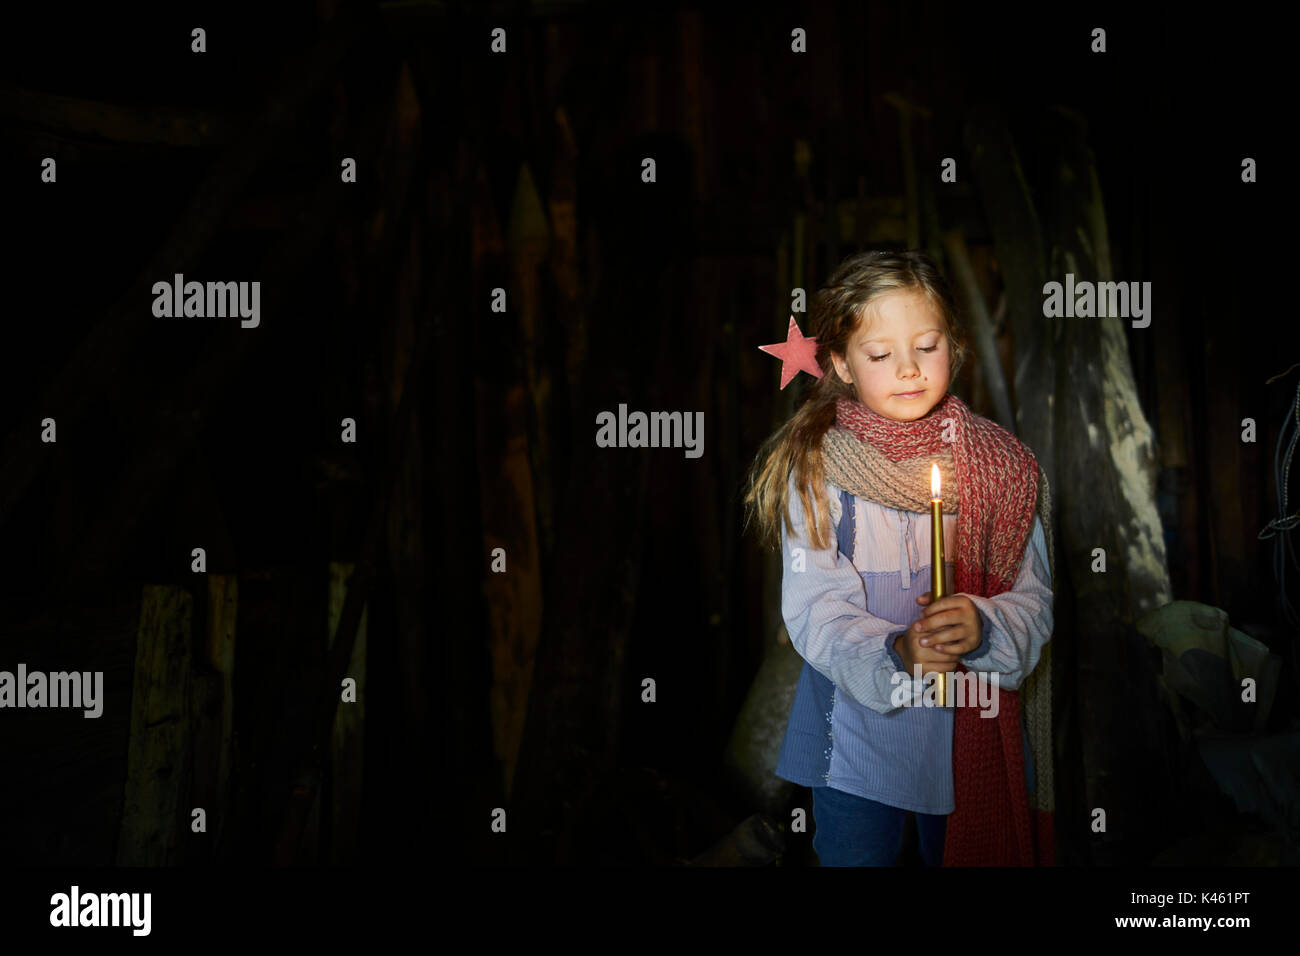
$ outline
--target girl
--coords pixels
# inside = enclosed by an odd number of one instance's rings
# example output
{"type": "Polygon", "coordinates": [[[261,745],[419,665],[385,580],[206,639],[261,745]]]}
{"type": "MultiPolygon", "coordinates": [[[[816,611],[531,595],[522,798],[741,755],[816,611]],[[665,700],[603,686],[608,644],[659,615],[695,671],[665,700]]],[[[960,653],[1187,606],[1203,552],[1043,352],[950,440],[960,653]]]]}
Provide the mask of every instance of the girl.
{"type": "Polygon", "coordinates": [[[792,644],[805,661],[776,770],[778,776],[813,789],[814,850],[823,865],[894,865],[907,814],[915,813],[920,853],[926,865],[1050,865],[1052,856],[1052,778],[1049,650],[1053,616],[1050,501],[1045,477],[1030,450],[1000,425],[975,414],[947,388],[965,360],[952,293],[930,258],[920,252],[858,254],[844,261],[814,298],[810,319],[822,375],[791,419],[764,443],[751,471],[745,502],[765,542],[780,543],[783,559],[782,614],[792,644]],[[930,601],[930,475],[933,463],[940,467],[947,572],[957,585],[940,601],[930,601]],[[913,676],[966,671],[985,673],[983,697],[952,707],[922,706],[930,676],[917,683],[913,676]]]}

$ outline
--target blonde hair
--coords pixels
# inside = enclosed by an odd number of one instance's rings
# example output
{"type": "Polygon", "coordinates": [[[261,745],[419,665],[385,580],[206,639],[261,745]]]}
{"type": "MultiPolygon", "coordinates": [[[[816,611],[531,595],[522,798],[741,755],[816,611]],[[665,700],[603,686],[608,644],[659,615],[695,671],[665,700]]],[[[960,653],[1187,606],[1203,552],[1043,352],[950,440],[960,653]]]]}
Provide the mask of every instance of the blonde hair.
{"type": "Polygon", "coordinates": [[[793,534],[787,498],[792,472],[808,524],[808,541],[815,549],[825,549],[830,543],[829,508],[825,498],[825,471],[820,449],[823,436],[835,421],[837,399],[856,397],[852,386],[840,378],[830,357],[832,353],[843,356],[852,337],[857,333],[873,300],[891,292],[912,291],[925,295],[944,319],[950,362],[950,382],[954,380],[969,354],[959,324],[959,313],[950,289],[932,258],[920,251],[858,253],[844,260],[814,297],[810,311],[810,333],[817,337],[816,359],[824,374],[811,387],[793,416],[763,443],[747,475],[744,502],[746,510],[745,528],[756,518],[761,545],[780,549],[780,521],[784,521],[787,534],[793,534]]]}

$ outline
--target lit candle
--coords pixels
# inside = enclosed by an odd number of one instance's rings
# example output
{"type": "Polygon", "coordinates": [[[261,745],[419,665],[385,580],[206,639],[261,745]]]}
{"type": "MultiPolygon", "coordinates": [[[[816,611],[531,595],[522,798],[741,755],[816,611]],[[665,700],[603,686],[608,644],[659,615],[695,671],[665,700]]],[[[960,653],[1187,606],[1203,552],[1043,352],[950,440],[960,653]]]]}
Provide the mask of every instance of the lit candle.
{"type": "MultiPolygon", "coordinates": [[[[937,464],[932,464],[931,487],[932,555],[931,571],[932,577],[931,605],[946,595],[945,576],[945,557],[940,476],[940,472],[937,464]]],[[[936,683],[937,701],[940,706],[947,706],[947,675],[939,672],[936,683]]]]}

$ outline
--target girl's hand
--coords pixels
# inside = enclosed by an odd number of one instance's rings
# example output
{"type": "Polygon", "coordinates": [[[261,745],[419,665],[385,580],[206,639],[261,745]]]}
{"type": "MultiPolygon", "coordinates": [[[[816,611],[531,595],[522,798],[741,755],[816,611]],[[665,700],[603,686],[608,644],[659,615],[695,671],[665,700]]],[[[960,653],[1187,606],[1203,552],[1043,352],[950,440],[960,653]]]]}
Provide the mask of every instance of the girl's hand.
{"type": "MultiPolygon", "coordinates": [[[[934,640],[937,635],[932,626],[927,632],[920,629],[924,624],[924,618],[918,618],[906,631],[895,639],[894,648],[903,662],[907,675],[914,675],[919,665],[922,677],[932,673],[948,673],[955,670],[958,663],[955,657],[935,645],[934,640]]],[[[916,598],[923,606],[930,602],[930,596],[926,594],[916,598]]]]}
{"type": "Polygon", "coordinates": [[[955,658],[975,650],[982,644],[982,626],[977,609],[967,595],[960,593],[946,596],[934,603],[929,593],[917,597],[917,602],[923,605],[922,617],[913,624],[920,645],[955,658]]]}

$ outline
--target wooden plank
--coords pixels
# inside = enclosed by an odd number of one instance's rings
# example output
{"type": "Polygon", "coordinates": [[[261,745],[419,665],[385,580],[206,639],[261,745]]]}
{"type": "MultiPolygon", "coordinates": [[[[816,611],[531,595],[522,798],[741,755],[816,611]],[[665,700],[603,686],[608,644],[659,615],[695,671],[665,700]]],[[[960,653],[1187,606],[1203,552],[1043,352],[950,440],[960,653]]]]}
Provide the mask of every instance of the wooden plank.
{"type": "Polygon", "coordinates": [[[235,575],[208,573],[207,578],[207,610],[203,654],[194,667],[193,680],[194,734],[193,805],[205,809],[207,816],[207,837],[196,836],[194,841],[207,849],[195,853],[196,858],[210,862],[222,858],[224,837],[230,809],[230,781],[233,758],[233,684],[238,593],[238,580],[235,575]]]}
{"type": "MultiPolygon", "coordinates": [[[[557,138],[552,164],[552,178],[547,201],[552,229],[552,246],[548,260],[560,301],[557,310],[565,341],[565,380],[570,384],[579,382],[586,359],[588,329],[580,276],[577,227],[577,146],[566,111],[561,107],[556,110],[557,138]]],[[[569,413],[571,417],[578,413],[579,390],[570,386],[566,391],[569,398],[569,413]]]]}
{"type": "MultiPolygon", "coordinates": [[[[399,574],[398,643],[405,665],[398,687],[398,706],[408,723],[413,748],[424,747],[426,701],[416,680],[423,671],[422,575],[419,554],[421,536],[411,529],[421,527],[416,500],[421,493],[418,467],[405,465],[417,432],[420,371],[433,336],[443,334],[444,324],[440,315],[417,330],[412,319],[416,309],[410,299],[420,283],[417,205],[407,200],[419,155],[417,148],[420,108],[411,72],[403,62],[384,114],[395,122],[383,137],[377,164],[389,169],[380,201],[371,222],[371,312],[397,308],[396,337],[387,344],[389,398],[398,409],[381,439],[388,448],[357,564],[354,569],[323,670],[325,682],[316,690],[305,729],[288,742],[293,782],[278,827],[271,860],[282,867],[311,857],[319,824],[332,822],[333,795],[325,796],[326,761],[317,755],[331,752],[343,678],[349,674],[366,600],[377,574],[382,541],[388,540],[401,550],[407,542],[415,549],[413,565],[400,550],[393,554],[399,574]],[[407,242],[406,255],[392,247],[407,242]],[[392,290],[400,287],[404,292],[391,299],[392,290]]],[[[435,286],[446,269],[434,269],[435,286]]],[[[387,118],[380,129],[390,128],[387,118]]]]}
{"type": "Polygon", "coordinates": [[[484,483],[480,500],[485,564],[494,564],[493,552],[497,547],[505,550],[506,572],[484,571],[483,590],[488,614],[492,672],[490,699],[494,752],[501,766],[506,796],[511,792],[532,684],[543,609],[540,554],[536,528],[528,438],[525,425],[528,402],[521,382],[502,387],[481,376],[476,379],[478,472],[484,483]]]}
{"type": "Polygon", "coordinates": [[[714,156],[706,130],[705,113],[707,109],[706,92],[711,93],[712,87],[707,89],[703,78],[717,75],[712,71],[702,71],[702,19],[698,10],[678,10],[676,14],[679,42],[679,63],[681,71],[680,98],[681,132],[690,149],[694,173],[695,193],[702,200],[712,195],[714,156]]]}
{"type": "Polygon", "coordinates": [[[232,139],[237,131],[247,127],[253,118],[196,107],[133,107],[27,89],[9,83],[0,83],[0,117],[18,123],[78,136],[96,136],[117,144],[149,144],[179,147],[211,147],[220,145],[232,139]]]}
{"type": "Polygon", "coordinates": [[[1016,434],[1035,452],[1052,488],[1056,487],[1053,405],[1042,398],[1056,393],[1054,321],[1042,315],[1042,291],[1048,273],[1042,227],[1031,199],[1017,149],[999,107],[990,105],[972,109],[965,128],[966,149],[971,158],[972,176],[981,195],[1007,290],[1009,319],[1016,345],[1016,362],[1013,391],[1018,400],[1016,434]]]}
{"type": "MultiPolygon", "coordinates": [[[[595,789],[603,771],[615,763],[625,699],[635,699],[642,675],[626,675],[624,658],[639,599],[650,469],[655,457],[645,449],[601,450],[590,440],[575,440],[556,527],[583,530],[559,536],[544,578],[545,611],[533,685],[548,692],[531,694],[511,802],[511,827],[521,834],[507,849],[515,860],[548,859],[563,863],[570,859],[577,822],[575,812],[595,789]],[[597,514],[617,515],[617,521],[590,521],[597,514]]],[[[603,287],[625,307],[619,323],[593,325],[588,375],[581,387],[607,408],[647,392],[653,382],[671,381],[677,324],[653,320],[690,292],[680,263],[669,263],[658,276],[624,253],[606,263],[603,287]],[[653,333],[640,349],[630,352],[620,344],[620,324],[641,323],[653,333]]]]}
{"type": "Polygon", "coordinates": [[[1016,430],[1014,416],[994,337],[991,319],[977,281],[964,239],[959,230],[949,230],[942,238],[952,276],[958,291],[962,297],[971,322],[974,341],[989,392],[992,399],[995,420],[1014,434],[1016,430]]]}
{"type": "Polygon", "coordinates": [[[518,315],[523,356],[530,403],[529,428],[538,529],[543,555],[551,555],[555,542],[554,495],[552,490],[551,413],[552,389],[550,368],[545,360],[546,346],[540,320],[543,315],[539,271],[550,250],[551,237],[530,167],[526,162],[520,166],[515,187],[507,233],[510,256],[512,301],[508,307],[518,315]]]}
{"type": "Polygon", "coordinates": [[[116,857],[118,866],[160,866],[177,864],[189,833],[188,821],[190,726],[192,597],[186,588],[146,585],[143,590],[131,707],[131,732],[128,749],[123,808],[116,857]]]}
{"type": "MultiPolygon", "coordinates": [[[[356,681],[356,703],[344,703],[340,698],[331,741],[328,768],[330,783],[330,837],[326,862],[336,865],[357,863],[361,847],[361,809],[365,754],[364,742],[366,707],[366,631],[367,615],[363,606],[347,676],[356,681]]],[[[331,646],[336,638],[350,579],[356,569],[353,562],[330,562],[328,572],[328,623],[327,646],[331,646]]]]}
{"type": "Polygon", "coordinates": [[[914,152],[913,127],[913,115],[929,116],[929,111],[917,105],[907,96],[894,90],[883,95],[883,100],[897,110],[898,114],[902,172],[904,184],[906,245],[907,249],[918,249],[921,244],[920,236],[921,224],[920,220],[921,206],[914,152]]]}
{"type": "MultiPolygon", "coordinates": [[[[394,478],[386,524],[387,563],[395,580],[392,597],[398,659],[402,661],[397,683],[399,711],[413,747],[420,748],[427,738],[429,703],[426,680],[428,669],[428,634],[425,617],[427,580],[424,569],[424,496],[425,480],[423,456],[424,431],[421,426],[421,409],[416,405],[401,425],[407,432],[392,434],[389,440],[407,450],[394,478]]],[[[407,356],[413,355],[418,328],[414,317],[421,302],[415,297],[420,261],[417,250],[402,258],[395,282],[394,346],[387,359],[393,370],[392,410],[399,409],[404,391],[410,386],[407,356]]],[[[412,221],[412,238],[418,225],[419,219],[412,221]]]]}
{"type": "Polygon", "coordinates": [[[294,782],[280,824],[272,859],[279,865],[292,864],[307,818],[322,786],[314,754],[333,739],[333,728],[339,705],[339,689],[352,664],[353,654],[367,598],[376,578],[380,548],[396,483],[405,456],[409,453],[407,440],[422,386],[423,367],[435,337],[446,337],[444,320],[439,316],[429,325],[422,326],[406,373],[404,387],[380,477],[367,523],[360,558],[352,574],[324,669],[324,682],[313,700],[307,730],[290,744],[294,782]]]}

